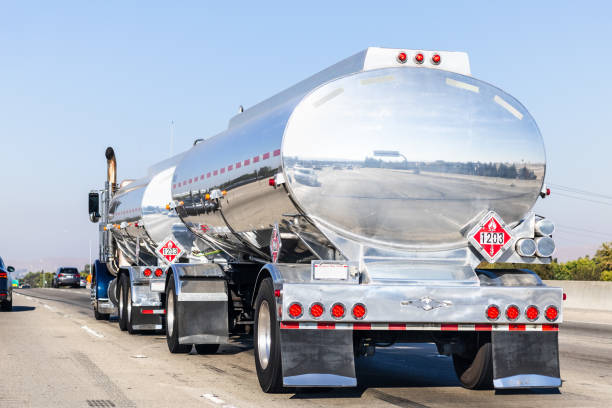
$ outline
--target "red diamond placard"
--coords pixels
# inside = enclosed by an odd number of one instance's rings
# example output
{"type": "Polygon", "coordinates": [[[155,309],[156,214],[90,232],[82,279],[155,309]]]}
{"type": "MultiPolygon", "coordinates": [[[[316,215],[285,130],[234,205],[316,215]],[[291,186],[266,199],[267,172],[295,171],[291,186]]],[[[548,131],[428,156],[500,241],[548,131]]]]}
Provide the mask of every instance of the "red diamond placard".
{"type": "Polygon", "coordinates": [[[167,262],[172,263],[178,261],[180,254],[184,251],[180,245],[174,240],[170,238],[165,240],[157,247],[157,251],[167,262]]]}
{"type": "Polygon", "coordinates": [[[491,210],[470,232],[468,236],[470,242],[485,258],[488,262],[493,263],[502,255],[505,250],[511,246],[512,236],[500,216],[491,210]]]}

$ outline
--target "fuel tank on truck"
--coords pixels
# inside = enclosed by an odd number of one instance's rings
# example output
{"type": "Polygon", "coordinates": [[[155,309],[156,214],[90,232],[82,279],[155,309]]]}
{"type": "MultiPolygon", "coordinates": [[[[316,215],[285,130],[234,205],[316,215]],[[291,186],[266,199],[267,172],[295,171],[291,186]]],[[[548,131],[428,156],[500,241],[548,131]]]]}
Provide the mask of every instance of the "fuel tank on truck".
{"type": "Polygon", "coordinates": [[[269,260],[271,238],[277,230],[282,246],[279,262],[306,261],[311,258],[356,260],[366,257],[400,257],[404,253],[449,253],[469,247],[466,233],[489,211],[495,211],[512,228],[531,210],[541,190],[545,173],[545,152],[542,138],[533,118],[520,102],[500,89],[471,77],[465,53],[442,53],[439,65],[430,63],[431,53],[425,52],[425,63],[400,63],[396,57],[399,50],[370,48],[308,79],[231,119],[228,130],[191,148],[178,164],[172,182],[172,198],[180,204],[176,211],[189,228],[203,240],[236,256],[243,254],[269,260]]]}

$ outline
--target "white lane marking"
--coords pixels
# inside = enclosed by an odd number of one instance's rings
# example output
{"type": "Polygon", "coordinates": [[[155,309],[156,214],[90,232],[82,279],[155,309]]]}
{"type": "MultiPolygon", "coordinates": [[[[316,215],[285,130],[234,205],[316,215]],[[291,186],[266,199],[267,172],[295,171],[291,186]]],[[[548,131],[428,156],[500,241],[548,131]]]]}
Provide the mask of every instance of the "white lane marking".
{"type": "Polygon", "coordinates": [[[460,81],[455,80],[450,78],[446,78],[446,83],[447,85],[470,91],[475,93],[479,93],[479,87],[474,85],[470,84],[460,81]]]}
{"type": "Polygon", "coordinates": [[[81,326],[81,328],[90,334],[94,336],[99,338],[103,338],[104,336],[101,334],[95,331],[88,327],[89,326],[83,325],[85,326],[81,326]]]}
{"type": "Polygon", "coordinates": [[[49,310],[54,311],[55,311],[55,308],[52,307],[47,304],[43,304],[44,307],[49,310]]]}
{"type": "Polygon", "coordinates": [[[523,114],[521,113],[515,108],[506,101],[497,95],[495,95],[494,98],[495,103],[496,103],[505,109],[509,112],[514,116],[520,120],[522,120],[523,116],[523,114]]]}
{"type": "Polygon", "coordinates": [[[212,394],[203,394],[201,396],[218,405],[222,405],[222,408],[236,408],[235,406],[226,404],[225,401],[217,397],[216,395],[212,394]]]}

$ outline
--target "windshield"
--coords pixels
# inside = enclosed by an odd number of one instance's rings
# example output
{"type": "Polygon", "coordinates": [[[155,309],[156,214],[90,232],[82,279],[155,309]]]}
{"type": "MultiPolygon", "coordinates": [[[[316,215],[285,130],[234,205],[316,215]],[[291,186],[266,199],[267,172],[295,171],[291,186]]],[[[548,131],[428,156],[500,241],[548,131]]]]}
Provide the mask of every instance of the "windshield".
{"type": "Polygon", "coordinates": [[[59,273],[68,274],[77,274],[79,273],[77,269],[75,268],[63,268],[62,270],[61,268],[59,273]]]}

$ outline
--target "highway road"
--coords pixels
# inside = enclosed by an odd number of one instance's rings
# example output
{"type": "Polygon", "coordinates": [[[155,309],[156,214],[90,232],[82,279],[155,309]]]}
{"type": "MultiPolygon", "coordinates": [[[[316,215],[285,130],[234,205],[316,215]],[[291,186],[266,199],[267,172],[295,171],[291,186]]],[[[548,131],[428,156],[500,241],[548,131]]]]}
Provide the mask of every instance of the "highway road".
{"type": "MultiPolygon", "coordinates": [[[[223,346],[216,355],[173,355],[168,352],[164,334],[132,335],[120,331],[116,321],[95,321],[89,303],[89,291],[84,289],[25,289],[16,291],[13,312],[0,313],[0,407],[218,407],[222,408],[271,407],[438,407],[459,406],[482,407],[525,407],[544,406],[565,407],[612,407],[612,324],[568,323],[563,325],[560,334],[561,365],[563,385],[559,391],[528,390],[507,392],[471,391],[461,388],[455,376],[450,358],[438,355],[434,346],[427,344],[402,344],[386,349],[379,349],[374,357],[358,360],[357,365],[359,387],[352,389],[299,389],[276,395],[265,394],[260,391],[255,372],[251,338],[234,338],[232,344],[223,346]]],[[[597,315],[586,315],[585,319],[596,320],[597,315]]],[[[577,313],[565,313],[570,316],[582,317],[577,313]]]]}

